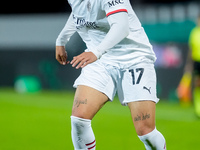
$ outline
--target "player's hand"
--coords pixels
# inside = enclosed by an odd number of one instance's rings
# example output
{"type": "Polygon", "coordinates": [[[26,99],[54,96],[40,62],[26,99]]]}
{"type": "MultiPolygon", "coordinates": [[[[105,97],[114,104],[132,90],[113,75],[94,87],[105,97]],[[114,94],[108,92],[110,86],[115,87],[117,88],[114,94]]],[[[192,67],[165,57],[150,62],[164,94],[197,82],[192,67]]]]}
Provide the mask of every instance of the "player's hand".
{"type": "Polygon", "coordinates": [[[67,52],[65,51],[65,47],[63,46],[56,46],[56,59],[60,64],[65,65],[70,63],[71,62],[67,61],[67,52]]]}
{"type": "Polygon", "coordinates": [[[73,59],[70,64],[72,64],[72,67],[75,67],[76,65],[76,69],[82,68],[86,66],[86,65],[91,63],[97,60],[97,57],[93,54],[95,53],[89,52],[84,52],[79,55],[74,57],[73,58],[73,59]]]}

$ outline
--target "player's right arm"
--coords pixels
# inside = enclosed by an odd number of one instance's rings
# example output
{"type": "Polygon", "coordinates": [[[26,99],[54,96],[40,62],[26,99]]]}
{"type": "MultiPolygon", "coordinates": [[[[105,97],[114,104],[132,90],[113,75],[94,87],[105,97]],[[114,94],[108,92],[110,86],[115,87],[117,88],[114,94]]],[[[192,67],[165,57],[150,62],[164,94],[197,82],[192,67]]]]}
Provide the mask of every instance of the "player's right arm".
{"type": "Polygon", "coordinates": [[[56,59],[60,64],[65,65],[69,63],[69,61],[67,61],[67,52],[65,51],[65,47],[63,46],[56,46],[56,52],[55,56],[56,54],[56,59]]]}
{"type": "Polygon", "coordinates": [[[69,63],[69,61],[67,61],[67,52],[65,50],[65,46],[66,44],[69,40],[72,35],[76,32],[76,28],[74,24],[73,19],[72,13],[71,13],[64,27],[58,36],[56,40],[56,54],[55,52],[56,58],[57,60],[60,64],[65,65],[69,63]]]}

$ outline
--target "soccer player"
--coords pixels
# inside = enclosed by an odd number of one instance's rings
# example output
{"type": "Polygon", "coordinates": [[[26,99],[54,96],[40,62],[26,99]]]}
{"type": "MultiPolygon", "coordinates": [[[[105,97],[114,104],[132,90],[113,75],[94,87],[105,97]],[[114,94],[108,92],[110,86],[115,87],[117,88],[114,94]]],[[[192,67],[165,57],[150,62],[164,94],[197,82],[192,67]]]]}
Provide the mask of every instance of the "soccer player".
{"type": "Polygon", "coordinates": [[[156,58],[145,32],[131,6],[129,0],[68,0],[71,7],[72,11],[65,26],[59,35],[56,41],[56,58],[60,64],[66,65],[70,63],[73,67],[82,68],[81,74],[75,81],[74,86],[76,89],[71,117],[72,139],[75,150],[95,150],[96,146],[95,137],[91,125],[91,121],[95,115],[103,106],[108,101],[112,101],[117,91],[121,104],[129,107],[134,125],[139,138],[144,144],[146,150],[165,150],[166,146],[165,139],[161,133],[156,129],[155,122],[155,117],[156,103],[159,101],[156,95],[156,76],[154,66],[156,58]],[[65,46],[74,32],[78,32],[82,39],[86,44],[87,48],[84,52],[77,56],[73,57],[71,63],[67,58],[67,54],[65,50],[65,46]]]}
{"type": "Polygon", "coordinates": [[[188,60],[186,64],[185,71],[190,73],[193,72],[193,78],[194,76],[193,83],[193,97],[195,109],[195,112],[198,117],[200,117],[200,14],[197,19],[197,25],[191,32],[189,39],[189,45],[190,49],[188,55],[188,60]],[[192,66],[194,67],[191,67],[192,66]]]}

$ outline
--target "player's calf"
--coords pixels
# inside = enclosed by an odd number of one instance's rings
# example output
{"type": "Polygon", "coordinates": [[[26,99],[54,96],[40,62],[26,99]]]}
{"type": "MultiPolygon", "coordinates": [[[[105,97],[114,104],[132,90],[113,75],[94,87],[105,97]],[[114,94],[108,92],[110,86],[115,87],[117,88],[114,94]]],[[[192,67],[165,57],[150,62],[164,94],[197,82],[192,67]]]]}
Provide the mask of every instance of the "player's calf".
{"type": "Polygon", "coordinates": [[[166,150],[166,144],[164,136],[155,128],[153,131],[145,135],[139,136],[138,136],[143,143],[144,143],[146,150],[166,150]]]}
{"type": "Polygon", "coordinates": [[[71,126],[72,130],[71,132],[72,140],[75,150],[95,150],[96,146],[95,136],[94,135],[91,125],[91,120],[87,119],[83,119],[78,117],[72,116],[71,117],[71,126]]]}

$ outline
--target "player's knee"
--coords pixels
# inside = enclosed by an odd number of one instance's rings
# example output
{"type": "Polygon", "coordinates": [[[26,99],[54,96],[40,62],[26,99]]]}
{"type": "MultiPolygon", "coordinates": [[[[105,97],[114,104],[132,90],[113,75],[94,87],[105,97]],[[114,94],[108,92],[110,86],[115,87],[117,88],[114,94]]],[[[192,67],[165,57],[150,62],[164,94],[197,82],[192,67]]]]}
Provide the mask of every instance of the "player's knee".
{"type": "Polygon", "coordinates": [[[77,117],[80,118],[84,118],[84,116],[82,112],[81,113],[73,109],[72,108],[72,112],[71,116],[77,117]]]}
{"type": "Polygon", "coordinates": [[[153,126],[149,125],[146,125],[145,124],[141,125],[137,127],[136,128],[135,126],[137,135],[141,136],[145,135],[149,133],[155,129],[155,126],[151,125],[153,126]]]}
{"type": "Polygon", "coordinates": [[[142,136],[147,134],[153,130],[151,129],[143,128],[142,130],[141,128],[137,130],[136,129],[137,135],[142,136]]]}
{"type": "Polygon", "coordinates": [[[92,119],[86,114],[88,113],[82,110],[81,111],[76,109],[72,109],[72,115],[70,116],[72,116],[84,119],[92,119]]]}

